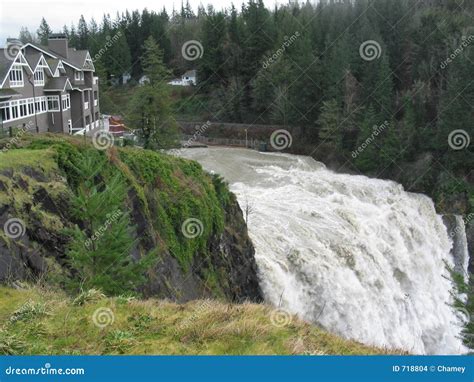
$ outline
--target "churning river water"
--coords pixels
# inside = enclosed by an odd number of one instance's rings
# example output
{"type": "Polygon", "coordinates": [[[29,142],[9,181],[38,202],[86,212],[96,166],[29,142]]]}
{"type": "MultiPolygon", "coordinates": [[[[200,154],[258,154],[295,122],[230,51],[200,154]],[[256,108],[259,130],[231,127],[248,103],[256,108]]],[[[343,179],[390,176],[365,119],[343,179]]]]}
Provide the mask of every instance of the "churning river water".
{"type": "Polygon", "coordinates": [[[229,183],[243,211],[249,210],[248,223],[249,234],[255,246],[260,283],[266,300],[342,336],[380,347],[396,348],[419,354],[457,354],[465,351],[460,339],[461,321],[450,306],[452,285],[446,265],[454,266],[450,251],[452,244],[441,216],[436,213],[432,200],[424,195],[407,192],[396,182],[331,172],[322,164],[308,157],[274,153],[262,153],[244,149],[215,147],[181,150],[179,155],[198,161],[207,171],[221,174],[229,183]]]}

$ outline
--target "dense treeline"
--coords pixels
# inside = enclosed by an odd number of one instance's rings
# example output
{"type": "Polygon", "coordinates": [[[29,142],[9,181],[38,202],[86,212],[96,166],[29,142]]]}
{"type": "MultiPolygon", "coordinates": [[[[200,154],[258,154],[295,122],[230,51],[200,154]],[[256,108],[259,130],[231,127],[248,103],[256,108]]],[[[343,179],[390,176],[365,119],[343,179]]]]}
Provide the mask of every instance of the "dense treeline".
{"type": "MultiPolygon", "coordinates": [[[[474,2],[458,0],[336,0],[300,4],[292,2],[270,10],[259,0],[252,0],[238,8],[223,10],[199,7],[195,13],[187,3],[170,15],[164,10],[127,11],[112,18],[106,14],[100,23],[81,18],[76,25],[63,27],[73,47],[90,49],[106,85],[128,71],[136,82],[143,73],[144,41],[152,35],[161,49],[164,63],[176,76],[191,68],[198,69],[199,84],[184,107],[198,101],[203,118],[231,122],[270,123],[299,128],[306,144],[314,149],[316,155],[365,173],[395,178],[412,190],[427,192],[436,199],[443,210],[452,208],[465,213],[469,210],[470,174],[474,161],[472,145],[456,150],[451,146],[464,146],[474,132],[474,84],[472,70],[474,59],[474,2]],[[182,51],[183,43],[196,39],[203,47],[202,57],[192,61],[184,59],[182,51]],[[465,131],[450,137],[454,130],[465,131]],[[450,195],[464,196],[453,201],[450,195]]],[[[38,39],[45,40],[51,31],[44,19],[38,31],[38,39]]],[[[32,38],[24,29],[20,38],[32,38]]]]}
{"type": "MultiPolygon", "coordinates": [[[[198,69],[198,84],[187,98],[177,103],[177,114],[190,109],[199,113],[198,118],[229,122],[281,124],[295,134],[292,149],[312,155],[335,167],[398,180],[410,191],[423,192],[433,197],[440,211],[467,214],[474,212],[474,151],[470,139],[474,137],[474,2],[463,0],[321,0],[315,4],[290,2],[270,10],[259,0],[251,0],[238,9],[234,6],[225,10],[199,7],[196,14],[187,3],[170,15],[165,11],[127,11],[112,18],[106,14],[100,23],[81,17],[77,25],[63,27],[73,47],[90,49],[101,78],[101,84],[107,86],[125,73],[130,73],[133,82],[149,71],[146,50],[157,41],[160,50],[158,71],[165,72],[161,62],[176,76],[188,69],[198,69]],[[193,39],[203,56],[195,60],[186,60],[181,48],[193,39]]],[[[144,116],[140,99],[149,99],[152,106],[163,99],[152,92],[133,103],[136,115],[144,116]]],[[[44,18],[36,36],[44,43],[51,31],[44,18]]],[[[23,28],[20,38],[26,40],[34,38],[23,28]]],[[[146,120],[154,121],[153,111],[149,109],[146,120]]]]}

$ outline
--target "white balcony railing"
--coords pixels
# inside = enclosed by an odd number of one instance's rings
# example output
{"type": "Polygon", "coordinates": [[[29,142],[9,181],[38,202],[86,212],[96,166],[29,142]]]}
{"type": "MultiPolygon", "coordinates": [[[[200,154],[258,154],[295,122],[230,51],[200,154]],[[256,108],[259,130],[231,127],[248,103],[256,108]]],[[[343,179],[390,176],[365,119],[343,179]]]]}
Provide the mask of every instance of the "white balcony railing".
{"type": "Polygon", "coordinates": [[[9,85],[10,83],[10,87],[23,87],[24,85],[24,84],[23,80],[10,80],[9,85]]]}
{"type": "Polygon", "coordinates": [[[84,102],[84,108],[85,110],[89,109],[89,102],[84,102]]]}

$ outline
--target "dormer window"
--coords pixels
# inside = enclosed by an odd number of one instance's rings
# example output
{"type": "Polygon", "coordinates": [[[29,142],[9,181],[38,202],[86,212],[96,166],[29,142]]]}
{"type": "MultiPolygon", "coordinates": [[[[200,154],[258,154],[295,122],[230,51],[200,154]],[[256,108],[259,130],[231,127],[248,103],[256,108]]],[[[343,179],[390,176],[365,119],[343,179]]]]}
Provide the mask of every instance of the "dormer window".
{"type": "Polygon", "coordinates": [[[55,71],[54,76],[55,77],[59,77],[61,73],[65,73],[65,70],[63,65],[61,61],[60,62],[59,60],[58,65],[55,71]]]}
{"type": "Polygon", "coordinates": [[[88,53],[85,61],[86,66],[93,66],[93,62],[90,56],[89,55],[88,53]]]}
{"type": "Polygon", "coordinates": [[[42,68],[37,68],[34,74],[34,86],[44,86],[45,81],[44,80],[44,69],[42,68]]]}
{"type": "Polygon", "coordinates": [[[23,70],[21,65],[15,65],[17,64],[13,65],[10,71],[9,77],[10,87],[22,87],[24,86],[23,75],[23,70]]]}
{"type": "Polygon", "coordinates": [[[78,81],[83,81],[84,79],[84,73],[81,71],[75,71],[75,80],[78,81]]]}

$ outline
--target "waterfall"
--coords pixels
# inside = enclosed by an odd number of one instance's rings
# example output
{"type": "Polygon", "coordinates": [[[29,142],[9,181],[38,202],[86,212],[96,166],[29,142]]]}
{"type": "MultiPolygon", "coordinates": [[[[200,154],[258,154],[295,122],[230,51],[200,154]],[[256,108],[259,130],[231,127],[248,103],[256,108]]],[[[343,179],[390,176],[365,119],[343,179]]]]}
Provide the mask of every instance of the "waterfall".
{"type": "Polygon", "coordinates": [[[308,157],[258,152],[242,149],[210,148],[185,150],[181,155],[197,160],[209,171],[219,173],[227,179],[243,210],[248,207],[251,212],[248,220],[249,234],[255,246],[261,286],[266,300],[319,325],[332,332],[371,345],[405,350],[418,354],[457,354],[466,351],[459,338],[461,322],[451,307],[452,299],[450,292],[453,287],[446,265],[454,268],[455,262],[450,252],[453,244],[441,216],[436,214],[432,200],[424,195],[406,192],[403,187],[395,182],[337,173],[327,170],[324,165],[308,157]]]}

